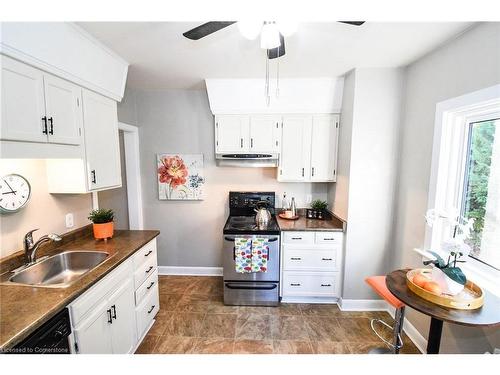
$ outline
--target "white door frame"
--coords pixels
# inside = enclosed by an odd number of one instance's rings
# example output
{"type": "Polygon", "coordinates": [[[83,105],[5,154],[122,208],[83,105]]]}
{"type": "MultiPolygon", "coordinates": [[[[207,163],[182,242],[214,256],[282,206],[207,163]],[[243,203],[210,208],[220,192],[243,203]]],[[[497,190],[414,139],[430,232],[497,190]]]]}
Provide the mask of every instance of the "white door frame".
{"type": "Polygon", "coordinates": [[[144,227],[143,218],[142,197],[141,178],[140,163],[139,138],[138,127],[124,123],[118,122],[118,129],[124,131],[124,152],[126,172],[127,196],[128,202],[129,224],[130,230],[142,230],[144,227]]]}

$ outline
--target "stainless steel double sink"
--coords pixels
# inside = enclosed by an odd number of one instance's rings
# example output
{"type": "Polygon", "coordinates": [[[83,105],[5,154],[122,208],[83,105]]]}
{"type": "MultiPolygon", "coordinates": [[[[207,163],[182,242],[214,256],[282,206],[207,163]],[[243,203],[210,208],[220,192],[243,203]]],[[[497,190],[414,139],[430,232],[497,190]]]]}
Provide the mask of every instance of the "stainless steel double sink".
{"type": "Polygon", "coordinates": [[[30,286],[56,288],[63,288],[69,286],[106,260],[110,253],[99,251],[78,251],[66,251],[56,255],[51,256],[15,273],[14,275],[10,277],[8,283],[12,283],[30,286]]]}

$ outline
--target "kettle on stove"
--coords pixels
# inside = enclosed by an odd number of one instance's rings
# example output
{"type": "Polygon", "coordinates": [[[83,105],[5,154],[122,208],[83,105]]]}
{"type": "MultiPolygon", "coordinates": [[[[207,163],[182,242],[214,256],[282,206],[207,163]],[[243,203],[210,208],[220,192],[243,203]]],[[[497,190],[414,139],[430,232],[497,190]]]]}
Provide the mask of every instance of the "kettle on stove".
{"type": "Polygon", "coordinates": [[[256,213],[255,220],[257,225],[260,226],[267,226],[271,219],[271,214],[267,207],[268,206],[268,202],[264,201],[260,201],[256,203],[256,207],[254,210],[256,213]]]}

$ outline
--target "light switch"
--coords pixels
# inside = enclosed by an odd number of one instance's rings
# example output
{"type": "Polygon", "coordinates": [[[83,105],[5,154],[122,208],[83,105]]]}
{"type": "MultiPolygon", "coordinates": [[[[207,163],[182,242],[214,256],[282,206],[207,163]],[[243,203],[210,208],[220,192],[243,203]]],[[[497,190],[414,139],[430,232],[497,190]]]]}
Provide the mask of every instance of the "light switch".
{"type": "Polygon", "coordinates": [[[72,228],[74,225],[74,217],[72,213],[67,213],[65,217],[66,228],[72,228]]]}

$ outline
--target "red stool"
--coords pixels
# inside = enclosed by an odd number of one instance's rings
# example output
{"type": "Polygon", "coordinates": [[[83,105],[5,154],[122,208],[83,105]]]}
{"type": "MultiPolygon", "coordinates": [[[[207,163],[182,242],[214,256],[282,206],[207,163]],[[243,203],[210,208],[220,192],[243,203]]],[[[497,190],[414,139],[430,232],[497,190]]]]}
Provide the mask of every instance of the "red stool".
{"type": "Polygon", "coordinates": [[[389,353],[398,354],[400,350],[403,346],[403,342],[401,336],[404,320],[405,305],[390,292],[386,285],[386,276],[372,276],[365,279],[366,283],[370,285],[376,293],[380,295],[382,298],[396,309],[395,314],[395,323],[393,327],[379,319],[371,319],[371,327],[374,333],[385,343],[392,349],[382,348],[371,349],[370,353],[384,354],[389,353]],[[375,329],[374,323],[378,322],[393,330],[393,341],[392,343],[384,339],[375,329]]]}

